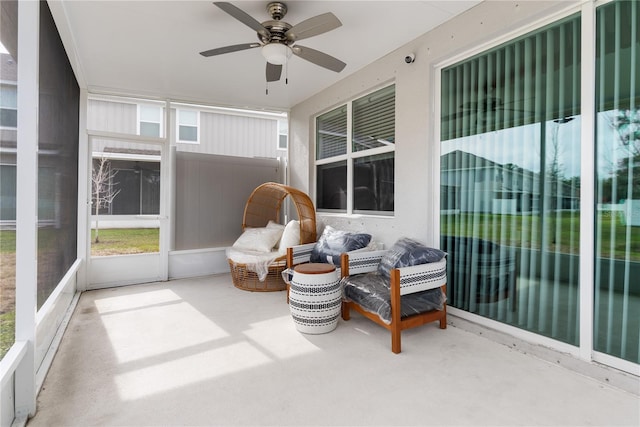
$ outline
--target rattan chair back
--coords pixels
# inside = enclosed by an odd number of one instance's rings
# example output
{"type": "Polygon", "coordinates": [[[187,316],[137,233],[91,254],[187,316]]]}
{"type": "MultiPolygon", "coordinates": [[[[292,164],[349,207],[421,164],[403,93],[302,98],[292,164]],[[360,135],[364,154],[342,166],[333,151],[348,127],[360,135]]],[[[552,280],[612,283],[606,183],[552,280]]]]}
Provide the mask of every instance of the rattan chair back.
{"type": "Polygon", "coordinates": [[[267,182],[257,187],[252,193],[248,199],[245,208],[242,226],[243,230],[249,227],[265,227],[270,220],[277,222],[280,221],[281,208],[284,200],[289,196],[295,206],[300,224],[300,244],[311,243],[316,241],[316,223],[315,208],[312,201],[307,194],[295,188],[286,185],[273,182],[267,182]]]}

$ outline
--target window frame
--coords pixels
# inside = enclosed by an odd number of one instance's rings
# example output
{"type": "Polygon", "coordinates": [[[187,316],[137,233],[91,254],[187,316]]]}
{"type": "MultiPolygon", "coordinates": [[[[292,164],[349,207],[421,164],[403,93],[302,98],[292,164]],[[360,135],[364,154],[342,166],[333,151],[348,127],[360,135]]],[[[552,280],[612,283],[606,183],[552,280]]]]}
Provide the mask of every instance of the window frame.
{"type": "MultiPolygon", "coordinates": [[[[395,165],[395,153],[396,149],[395,138],[393,144],[356,151],[353,148],[353,103],[366,97],[374,93],[388,88],[394,86],[394,97],[396,92],[396,82],[392,81],[380,86],[377,86],[355,97],[321,112],[315,115],[313,120],[314,138],[313,152],[314,154],[314,168],[313,172],[314,182],[314,201],[319,212],[332,213],[343,215],[370,215],[378,217],[395,217],[395,206],[393,211],[363,210],[354,209],[354,178],[355,168],[354,164],[356,160],[366,157],[372,157],[383,154],[389,153],[393,153],[395,165]],[[318,166],[341,163],[339,162],[346,162],[347,170],[347,202],[346,209],[340,209],[322,208],[318,207],[317,199],[318,181],[318,166]],[[346,135],[346,153],[320,159],[317,159],[318,141],[318,119],[326,114],[346,107],[347,122],[346,135]]],[[[394,107],[394,123],[396,118],[395,109],[394,107]]],[[[395,170],[394,172],[394,186],[395,184],[395,170]]],[[[395,199],[395,187],[394,189],[394,201],[395,199]]]]}
{"type": "MultiPolygon", "coordinates": [[[[15,94],[16,106],[10,106],[0,105],[0,110],[10,110],[15,111],[17,117],[18,108],[17,105],[17,83],[9,81],[0,81],[0,86],[7,87],[11,87],[15,89],[15,94]]],[[[9,126],[3,125],[0,121],[0,129],[13,130],[17,130],[17,121],[15,126],[9,126]]]]}
{"type": "Polygon", "coordinates": [[[277,144],[277,150],[281,150],[285,151],[288,150],[288,123],[286,118],[282,120],[278,120],[278,124],[277,129],[278,127],[277,144]],[[284,144],[282,143],[284,139],[284,144]]]}
{"type": "Polygon", "coordinates": [[[188,108],[176,108],[176,142],[184,144],[200,144],[200,110],[196,109],[188,108]],[[183,126],[192,128],[195,127],[196,131],[196,140],[186,140],[180,139],[180,128],[183,126]],[[192,112],[196,114],[196,125],[188,124],[181,124],[180,120],[182,112],[192,112]]]}
{"type": "MultiPolygon", "coordinates": [[[[137,127],[136,131],[137,135],[141,135],[141,123],[159,124],[159,134],[150,137],[164,138],[164,118],[163,105],[150,104],[146,103],[139,103],[136,110],[137,114],[136,121],[137,127]],[[154,108],[158,109],[159,113],[159,121],[142,120],[142,116],[141,111],[142,107],[154,108]]],[[[143,136],[149,136],[148,134],[143,136]]]]}

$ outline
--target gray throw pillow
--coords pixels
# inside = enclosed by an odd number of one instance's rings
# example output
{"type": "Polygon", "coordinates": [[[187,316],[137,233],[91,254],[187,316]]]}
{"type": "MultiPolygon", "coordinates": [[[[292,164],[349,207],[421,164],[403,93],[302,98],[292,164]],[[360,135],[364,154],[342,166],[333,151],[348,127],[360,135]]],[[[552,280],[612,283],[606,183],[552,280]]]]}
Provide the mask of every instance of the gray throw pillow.
{"type": "Polygon", "coordinates": [[[326,226],[320,238],[313,248],[310,258],[310,262],[327,263],[336,265],[340,265],[340,257],[342,253],[366,247],[369,243],[372,235],[364,233],[354,233],[335,229],[330,226],[326,226]]]}
{"type": "Polygon", "coordinates": [[[440,261],[447,254],[439,249],[429,247],[418,241],[407,237],[399,239],[385,254],[378,265],[378,273],[388,281],[390,278],[390,271],[395,268],[398,268],[435,262],[440,261]]]}

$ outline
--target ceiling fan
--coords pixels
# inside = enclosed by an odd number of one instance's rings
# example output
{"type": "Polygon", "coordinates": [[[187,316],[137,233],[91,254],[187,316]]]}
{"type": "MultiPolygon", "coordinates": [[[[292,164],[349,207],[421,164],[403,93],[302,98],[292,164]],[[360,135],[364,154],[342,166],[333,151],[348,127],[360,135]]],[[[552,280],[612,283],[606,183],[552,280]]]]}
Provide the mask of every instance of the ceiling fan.
{"type": "Polygon", "coordinates": [[[307,19],[293,26],[281,20],[287,12],[287,6],[281,2],[270,2],[267,6],[267,11],[273,19],[261,23],[239,8],[228,2],[214,2],[215,5],[230,15],[257,32],[259,42],[232,45],[200,52],[201,55],[207,57],[249,49],[261,47],[261,52],[267,61],[266,68],[266,78],[267,82],[277,81],[281,78],[282,66],[292,54],[324,68],[337,72],[343,71],[346,64],[334,57],[314,49],[296,44],[300,40],[325,33],[343,25],[334,14],[329,12],[307,19]]]}

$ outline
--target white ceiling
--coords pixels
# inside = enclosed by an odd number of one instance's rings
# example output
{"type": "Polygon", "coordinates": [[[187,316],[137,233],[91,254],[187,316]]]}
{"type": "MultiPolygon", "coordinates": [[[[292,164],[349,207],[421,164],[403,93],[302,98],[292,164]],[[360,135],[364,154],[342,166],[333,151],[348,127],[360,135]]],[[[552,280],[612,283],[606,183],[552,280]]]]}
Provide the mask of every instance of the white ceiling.
{"type": "MultiPolygon", "coordinates": [[[[265,61],[257,48],[206,58],[199,55],[200,51],[236,44],[256,42],[257,36],[255,32],[208,1],[118,1],[64,0],[62,4],[75,46],[81,74],[89,90],[93,92],[124,93],[239,107],[287,110],[291,107],[475,5],[480,0],[460,1],[315,1],[287,0],[288,13],[283,20],[293,25],[319,14],[332,11],[342,22],[343,26],[324,34],[303,40],[300,44],[329,54],[348,64],[340,74],[330,71],[293,56],[288,62],[288,85],[284,83],[285,70],[281,81],[269,84],[269,95],[265,94],[265,61]]],[[[233,1],[232,3],[260,22],[272,19],[266,11],[267,1],[233,1]]]]}

